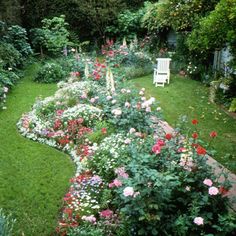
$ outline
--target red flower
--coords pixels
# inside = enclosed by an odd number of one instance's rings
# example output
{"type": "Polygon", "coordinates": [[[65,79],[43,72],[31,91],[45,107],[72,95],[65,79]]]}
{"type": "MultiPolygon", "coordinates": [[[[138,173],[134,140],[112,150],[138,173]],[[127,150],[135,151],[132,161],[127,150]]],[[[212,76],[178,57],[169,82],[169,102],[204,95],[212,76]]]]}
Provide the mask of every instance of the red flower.
{"type": "Polygon", "coordinates": [[[169,140],[172,138],[172,134],[168,133],[167,133],[165,137],[168,141],[169,140]]]}
{"type": "Polygon", "coordinates": [[[210,137],[213,138],[217,136],[217,132],[216,131],[212,131],[210,134],[210,137]]]}
{"type": "Polygon", "coordinates": [[[223,195],[225,195],[230,191],[222,186],[219,188],[219,192],[223,195]]]}
{"type": "Polygon", "coordinates": [[[198,124],[198,120],[194,119],[193,118],[192,123],[193,125],[197,125],[198,124]]]}
{"type": "Polygon", "coordinates": [[[102,128],[101,130],[102,134],[107,134],[107,129],[106,128],[102,128]]]}
{"type": "Polygon", "coordinates": [[[198,138],[198,135],[195,131],[192,135],[193,138],[196,139],[198,138]]]}
{"type": "Polygon", "coordinates": [[[199,147],[198,145],[196,152],[197,150],[198,155],[205,155],[206,153],[206,149],[205,149],[199,145],[199,147]]]}

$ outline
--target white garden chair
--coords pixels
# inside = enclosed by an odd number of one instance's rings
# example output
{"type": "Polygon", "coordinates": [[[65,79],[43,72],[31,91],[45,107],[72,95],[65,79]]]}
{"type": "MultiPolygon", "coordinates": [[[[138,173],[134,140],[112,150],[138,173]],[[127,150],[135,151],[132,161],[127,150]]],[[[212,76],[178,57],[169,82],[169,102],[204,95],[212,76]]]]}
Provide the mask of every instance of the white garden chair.
{"type": "Polygon", "coordinates": [[[169,66],[170,68],[170,63],[171,59],[169,58],[157,58],[157,68],[154,68],[154,70],[153,85],[154,83],[156,87],[159,86],[165,87],[164,86],[164,84],[167,82],[169,85],[170,75],[170,71],[169,66]]]}

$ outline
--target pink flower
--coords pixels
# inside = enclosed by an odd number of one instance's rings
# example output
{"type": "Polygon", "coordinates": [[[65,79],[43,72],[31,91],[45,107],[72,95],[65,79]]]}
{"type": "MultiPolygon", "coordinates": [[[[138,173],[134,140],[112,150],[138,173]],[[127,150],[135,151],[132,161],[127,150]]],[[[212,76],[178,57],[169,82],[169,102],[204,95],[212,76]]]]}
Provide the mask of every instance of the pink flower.
{"type": "Polygon", "coordinates": [[[112,99],[112,96],[107,96],[106,98],[108,101],[112,99]]]}
{"type": "Polygon", "coordinates": [[[158,154],[160,154],[161,150],[161,146],[157,144],[155,144],[152,148],[153,153],[158,154]]]}
{"type": "Polygon", "coordinates": [[[181,146],[178,150],[178,152],[186,152],[187,151],[186,148],[182,147],[181,146]]]}
{"type": "Polygon", "coordinates": [[[59,117],[60,116],[63,114],[64,110],[57,110],[56,113],[59,117]]]}
{"type": "Polygon", "coordinates": [[[120,167],[116,169],[115,168],[115,173],[119,176],[125,178],[126,179],[130,176],[125,172],[125,168],[124,167],[120,167]]]}
{"type": "Polygon", "coordinates": [[[95,98],[91,98],[90,101],[92,103],[93,103],[97,100],[95,98]]]}
{"type": "Polygon", "coordinates": [[[211,187],[210,187],[208,191],[209,195],[217,195],[219,192],[218,188],[217,188],[213,186],[211,187]]]}
{"type": "Polygon", "coordinates": [[[119,187],[122,186],[122,182],[120,180],[116,179],[114,179],[113,183],[115,187],[119,187]]]}
{"type": "Polygon", "coordinates": [[[158,140],[157,143],[158,145],[162,146],[166,145],[165,144],[164,140],[158,140]]]}
{"type": "Polygon", "coordinates": [[[194,223],[197,225],[203,225],[204,223],[204,219],[201,217],[195,217],[194,219],[194,223]]]}
{"type": "Polygon", "coordinates": [[[204,184],[211,187],[213,183],[210,179],[205,179],[203,182],[204,184]]]}
{"type": "Polygon", "coordinates": [[[100,212],[100,216],[103,218],[107,218],[108,219],[112,217],[113,213],[114,212],[108,209],[106,210],[102,210],[104,211],[100,212]]]}
{"type": "Polygon", "coordinates": [[[87,221],[91,223],[95,223],[96,221],[96,217],[95,219],[94,215],[89,215],[91,216],[82,216],[82,220],[87,221]]]}
{"type": "Polygon", "coordinates": [[[127,187],[123,190],[123,194],[125,197],[132,196],[134,195],[134,191],[133,187],[127,187]]]}

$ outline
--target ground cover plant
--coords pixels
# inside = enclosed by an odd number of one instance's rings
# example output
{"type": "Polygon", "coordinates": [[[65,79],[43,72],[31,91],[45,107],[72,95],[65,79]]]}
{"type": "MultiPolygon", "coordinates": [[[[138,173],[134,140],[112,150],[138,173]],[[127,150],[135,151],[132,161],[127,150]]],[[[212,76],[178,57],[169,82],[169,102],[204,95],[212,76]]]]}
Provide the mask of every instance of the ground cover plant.
{"type": "MultiPolygon", "coordinates": [[[[92,58],[80,59],[84,64],[84,71],[77,71],[66,81],[60,82],[54,96],[39,100],[35,103],[30,112],[24,114],[17,124],[21,134],[29,138],[62,150],[69,154],[76,164],[77,169],[74,177],[70,179],[71,185],[64,197],[62,212],[55,233],[61,235],[90,235],[215,235],[232,235],[236,227],[236,221],[235,214],[229,210],[229,200],[226,195],[231,185],[229,181],[220,182],[206,162],[207,149],[198,137],[198,120],[194,116],[191,122],[194,128],[184,139],[179,128],[173,134],[166,134],[161,130],[157,129],[152,116],[160,118],[160,110],[155,98],[148,95],[145,88],[137,89],[124,83],[125,76],[119,68],[120,62],[124,60],[128,54],[125,46],[116,47],[109,41],[102,51],[106,58],[102,63],[92,58]]],[[[212,130],[210,134],[211,142],[215,140],[217,134],[212,130]]]]}
{"type": "Polygon", "coordinates": [[[33,82],[34,75],[41,65],[36,63],[30,66],[26,69],[24,78],[13,90],[6,103],[7,109],[1,112],[0,117],[0,138],[1,142],[0,155],[0,180],[1,184],[0,191],[0,205],[5,216],[6,215],[12,214],[12,219],[16,219],[14,226],[13,235],[49,235],[52,227],[56,227],[58,211],[62,202],[61,197],[65,192],[68,187],[68,179],[74,174],[74,167],[69,158],[58,151],[44,145],[27,140],[20,135],[16,128],[16,123],[22,114],[30,109],[36,98],[41,94],[42,97],[46,97],[54,93],[56,89],[56,85],[46,85],[33,82]]]}

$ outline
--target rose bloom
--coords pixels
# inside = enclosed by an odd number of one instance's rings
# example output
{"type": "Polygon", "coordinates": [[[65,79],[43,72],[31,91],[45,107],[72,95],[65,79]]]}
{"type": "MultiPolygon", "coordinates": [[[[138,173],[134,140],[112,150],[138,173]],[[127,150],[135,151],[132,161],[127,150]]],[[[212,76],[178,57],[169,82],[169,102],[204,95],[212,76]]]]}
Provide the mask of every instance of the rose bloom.
{"type": "Polygon", "coordinates": [[[196,152],[197,150],[198,155],[205,155],[206,153],[206,149],[205,149],[199,145],[199,147],[198,145],[196,152]]]}
{"type": "Polygon", "coordinates": [[[122,186],[122,182],[120,180],[116,179],[115,178],[113,182],[114,186],[118,187],[122,186]]]}
{"type": "Polygon", "coordinates": [[[217,136],[217,132],[216,131],[212,131],[210,134],[210,138],[211,137],[213,138],[217,136]]]}
{"type": "Polygon", "coordinates": [[[217,188],[213,186],[214,187],[210,187],[208,191],[209,195],[217,195],[219,192],[218,188],[217,188]]]}
{"type": "Polygon", "coordinates": [[[107,96],[106,98],[108,101],[112,99],[112,96],[107,96]]]}
{"type": "Polygon", "coordinates": [[[106,134],[107,133],[107,129],[105,128],[101,128],[101,130],[102,134],[106,134]]]}
{"type": "Polygon", "coordinates": [[[205,179],[203,182],[204,184],[210,187],[212,186],[213,182],[209,179],[205,179]]]}
{"type": "Polygon", "coordinates": [[[152,148],[153,153],[158,154],[160,154],[161,150],[161,146],[157,144],[155,144],[152,148]]]}
{"type": "Polygon", "coordinates": [[[129,196],[133,196],[134,192],[134,191],[133,187],[126,187],[123,191],[123,195],[127,197],[129,196]]]}
{"type": "Polygon", "coordinates": [[[193,126],[194,125],[198,124],[198,120],[194,119],[192,121],[193,126]]]}
{"type": "Polygon", "coordinates": [[[97,100],[95,98],[91,98],[90,101],[92,103],[93,103],[97,100]]]}
{"type": "Polygon", "coordinates": [[[165,136],[166,139],[169,140],[173,137],[172,136],[170,133],[167,133],[165,136]]]}
{"type": "Polygon", "coordinates": [[[194,223],[197,225],[203,225],[204,223],[204,219],[201,217],[195,217],[194,219],[194,223]]]}
{"type": "Polygon", "coordinates": [[[198,135],[195,131],[192,135],[193,138],[196,139],[198,138],[198,135]]]}

